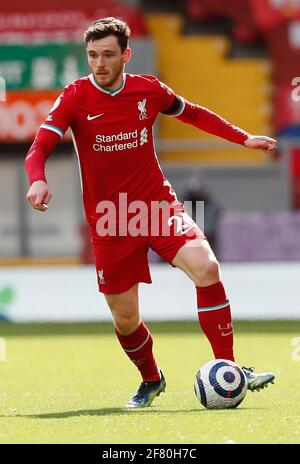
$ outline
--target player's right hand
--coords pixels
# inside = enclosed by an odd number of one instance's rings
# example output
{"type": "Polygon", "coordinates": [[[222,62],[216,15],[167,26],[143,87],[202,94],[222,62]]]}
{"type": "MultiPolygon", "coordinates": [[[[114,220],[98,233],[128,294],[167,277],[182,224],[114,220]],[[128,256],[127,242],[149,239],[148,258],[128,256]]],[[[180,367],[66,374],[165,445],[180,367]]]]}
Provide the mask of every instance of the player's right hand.
{"type": "Polygon", "coordinates": [[[52,193],[49,190],[48,186],[46,182],[42,180],[38,180],[33,182],[29,189],[26,197],[29,202],[33,208],[43,212],[48,209],[48,204],[52,197],[52,193]]]}

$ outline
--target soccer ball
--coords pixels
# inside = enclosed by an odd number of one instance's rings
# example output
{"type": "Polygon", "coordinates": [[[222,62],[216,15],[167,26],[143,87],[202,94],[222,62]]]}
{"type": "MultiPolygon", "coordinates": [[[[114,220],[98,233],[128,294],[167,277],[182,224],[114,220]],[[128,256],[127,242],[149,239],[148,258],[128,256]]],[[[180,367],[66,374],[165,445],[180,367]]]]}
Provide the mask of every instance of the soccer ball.
{"type": "Polygon", "coordinates": [[[226,409],[235,408],[244,400],[247,390],[247,379],[242,369],[235,363],[231,361],[223,359],[217,359],[207,363],[200,368],[196,375],[194,387],[196,396],[202,405],[208,409],[226,409]]]}

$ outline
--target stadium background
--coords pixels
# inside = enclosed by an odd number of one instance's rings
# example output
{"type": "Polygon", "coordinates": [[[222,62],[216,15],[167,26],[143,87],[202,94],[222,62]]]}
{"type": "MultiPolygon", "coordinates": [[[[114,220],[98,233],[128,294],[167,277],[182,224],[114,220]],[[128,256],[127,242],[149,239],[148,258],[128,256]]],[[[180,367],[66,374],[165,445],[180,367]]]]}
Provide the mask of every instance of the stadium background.
{"type": "Polygon", "coordinates": [[[0,5],[0,400],[0,443],[98,443],[106,444],[135,443],[175,444],[223,443],[299,443],[300,418],[300,325],[299,302],[300,246],[299,235],[300,209],[300,0],[66,0],[60,1],[14,0],[0,5]],[[68,133],[47,162],[47,176],[54,196],[46,214],[33,211],[26,201],[28,186],[24,168],[25,155],[41,122],[64,85],[87,71],[81,33],[93,19],[109,15],[120,16],[129,22],[133,32],[131,43],[135,53],[127,71],[154,74],[187,98],[208,107],[249,132],[273,136],[279,139],[279,149],[272,157],[231,144],[167,117],[160,117],[156,127],[157,152],[163,170],[174,186],[181,200],[205,200],[205,230],[222,265],[222,274],[231,302],[235,331],[235,355],[238,363],[255,366],[257,372],[268,370],[276,374],[275,385],[259,393],[249,393],[238,410],[208,411],[201,407],[193,392],[193,382],[198,368],[212,358],[211,347],[197,324],[195,287],[186,276],[160,261],[155,253],[150,254],[153,285],[141,285],[140,303],[142,314],[153,335],[155,355],[167,379],[167,391],[144,411],[128,411],[123,407],[137,387],[139,376],[118,345],[104,297],[99,295],[83,214],[77,161],[68,133]]]}
{"type": "MultiPolygon", "coordinates": [[[[43,2],[17,0],[0,6],[0,77],[6,88],[0,106],[0,316],[5,321],[93,321],[111,319],[104,300],[98,293],[87,230],[83,216],[77,160],[68,133],[47,164],[47,177],[54,196],[46,215],[32,210],[25,200],[28,185],[24,169],[24,157],[41,122],[64,85],[88,71],[81,33],[93,19],[109,15],[119,16],[128,21],[132,31],[133,58],[126,71],[154,74],[188,99],[210,108],[250,133],[274,136],[279,139],[279,151],[271,157],[259,151],[251,151],[217,138],[167,117],[160,118],[156,128],[157,153],[166,177],[171,181],[181,200],[197,199],[206,201],[205,228],[223,268],[223,277],[232,301],[234,317],[238,319],[299,319],[297,282],[300,269],[299,213],[300,203],[300,123],[299,61],[300,55],[300,3],[288,0],[188,0],[184,1],[88,0],[83,5],[79,0],[43,2]]],[[[195,302],[192,282],[150,253],[153,286],[141,285],[141,308],[145,319],[193,319],[195,302]]]]}

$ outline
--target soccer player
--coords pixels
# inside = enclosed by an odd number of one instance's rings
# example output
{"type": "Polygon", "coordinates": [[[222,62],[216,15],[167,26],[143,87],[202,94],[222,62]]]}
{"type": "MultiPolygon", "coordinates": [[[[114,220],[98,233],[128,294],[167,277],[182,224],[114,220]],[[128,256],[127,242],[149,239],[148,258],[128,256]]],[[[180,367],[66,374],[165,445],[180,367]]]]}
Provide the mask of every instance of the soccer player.
{"type": "MultiPolygon", "coordinates": [[[[137,392],[126,406],[133,408],[142,408],[150,405],[155,397],[165,390],[166,382],[153,354],[153,338],[140,316],[138,297],[138,282],[151,283],[147,255],[150,247],[174,267],[178,267],[193,280],[196,290],[199,323],[211,345],[215,358],[234,360],[233,347],[233,330],[230,306],[220,275],[219,265],[203,233],[187,214],[168,181],[164,177],[155,154],[152,129],[159,112],[175,118],[207,132],[252,149],[261,149],[268,153],[276,148],[276,140],[268,137],[251,135],[230,123],[208,109],[189,102],[153,76],[126,74],[124,68],[131,54],[128,44],[130,29],[126,23],[113,17],[96,20],[84,34],[88,61],[91,73],[69,84],[55,102],[47,118],[40,128],[26,158],[26,167],[30,185],[27,198],[34,209],[45,211],[52,196],[45,175],[45,162],[66,130],[70,127],[81,170],[84,209],[90,230],[94,253],[99,289],[104,294],[112,314],[116,335],[124,351],[140,371],[142,382],[137,392]],[[149,231],[144,220],[150,217],[158,204],[164,218],[149,231]],[[141,223],[140,234],[136,234],[137,224],[134,213],[139,209],[145,213],[138,216],[141,223]],[[126,200],[129,216],[124,218],[122,203],[126,200]]],[[[259,390],[275,380],[272,373],[255,374],[251,368],[244,368],[250,390],[259,390]]]]}

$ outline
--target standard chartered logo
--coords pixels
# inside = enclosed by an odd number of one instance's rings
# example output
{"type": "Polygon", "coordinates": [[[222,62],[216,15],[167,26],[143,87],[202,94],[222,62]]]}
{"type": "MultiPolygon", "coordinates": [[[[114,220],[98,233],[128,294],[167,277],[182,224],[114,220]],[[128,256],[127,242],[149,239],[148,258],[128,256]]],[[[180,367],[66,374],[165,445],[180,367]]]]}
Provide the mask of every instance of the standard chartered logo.
{"type": "Polygon", "coordinates": [[[131,132],[120,132],[116,134],[109,135],[97,134],[93,146],[93,150],[100,152],[107,152],[120,151],[132,149],[142,146],[148,142],[148,129],[144,127],[141,131],[135,130],[131,132]]]}
{"type": "Polygon", "coordinates": [[[145,144],[146,142],[147,144],[148,138],[148,130],[149,129],[145,128],[141,131],[140,136],[140,144],[141,146],[145,144]]]}

